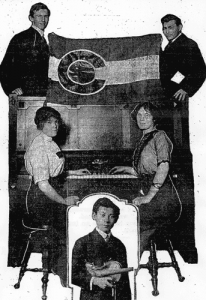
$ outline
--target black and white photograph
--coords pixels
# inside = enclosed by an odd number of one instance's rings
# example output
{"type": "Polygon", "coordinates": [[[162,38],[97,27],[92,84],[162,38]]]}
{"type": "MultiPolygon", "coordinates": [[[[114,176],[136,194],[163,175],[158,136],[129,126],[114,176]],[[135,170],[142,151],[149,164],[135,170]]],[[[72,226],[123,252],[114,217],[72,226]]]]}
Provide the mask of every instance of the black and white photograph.
{"type": "Polygon", "coordinates": [[[206,3],[202,0],[129,0],[125,1],[109,0],[50,0],[39,2],[28,0],[1,0],[0,21],[1,26],[0,37],[0,152],[1,156],[0,179],[1,211],[0,224],[0,299],[33,300],[107,300],[202,299],[206,291],[204,272],[206,267],[205,250],[206,212],[205,195],[206,169],[205,164],[206,142],[205,132],[206,128],[206,25],[205,21],[206,3]]]}

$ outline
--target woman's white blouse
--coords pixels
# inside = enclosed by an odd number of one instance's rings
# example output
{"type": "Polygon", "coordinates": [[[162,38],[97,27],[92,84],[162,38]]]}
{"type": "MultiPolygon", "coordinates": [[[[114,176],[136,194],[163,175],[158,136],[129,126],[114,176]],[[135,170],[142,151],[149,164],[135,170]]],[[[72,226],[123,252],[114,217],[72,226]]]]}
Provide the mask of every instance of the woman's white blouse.
{"type": "Polygon", "coordinates": [[[47,180],[51,177],[55,177],[63,172],[64,165],[64,161],[65,163],[64,157],[59,157],[57,153],[61,151],[57,144],[53,141],[51,137],[49,137],[42,132],[40,134],[34,138],[34,139],[27,150],[24,157],[25,161],[25,166],[28,173],[33,176],[35,183],[45,180],[47,180]]]}

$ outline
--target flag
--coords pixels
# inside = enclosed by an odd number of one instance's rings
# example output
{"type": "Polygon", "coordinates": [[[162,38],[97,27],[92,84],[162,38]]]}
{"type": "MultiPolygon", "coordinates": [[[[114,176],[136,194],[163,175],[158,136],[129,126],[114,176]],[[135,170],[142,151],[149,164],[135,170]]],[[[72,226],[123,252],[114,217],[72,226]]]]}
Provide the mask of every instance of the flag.
{"type": "Polygon", "coordinates": [[[70,105],[111,105],[132,104],[145,101],[160,101],[163,97],[159,76],[159,54],[161,46],[162,38],[160,34],[151,34],[140,36],[113,38],[83,39],[72,39],[59,36],[54,33],[50,33],[48,37],[49,41],[51,57],[50,56],[49,73],[50,83],[47,95],[47,101],[51,103],[56,103],[70,105]]]}

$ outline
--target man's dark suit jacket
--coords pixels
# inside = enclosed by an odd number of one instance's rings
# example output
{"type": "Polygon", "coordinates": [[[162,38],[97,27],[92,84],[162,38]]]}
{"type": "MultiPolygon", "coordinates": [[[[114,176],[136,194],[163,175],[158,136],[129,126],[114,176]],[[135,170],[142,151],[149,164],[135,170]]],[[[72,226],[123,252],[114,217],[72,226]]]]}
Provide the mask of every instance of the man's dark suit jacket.
{"type": "Polygon", "coordinates": [[[193,96],[199,89],[202,85],[206,77],[206,66],[200,51],[198,47],[197,43],[190,39],[185,35],[181,34],[178,38],[162,51],[160,55],[160,77],[162,85],[168,98],[171,98],[180,88],[187,92],[189,97],[193,96]],[[171,79],[178,71],[186,77],[179,84],[172,82],[171,79]]]}
{"type": "MultiPolygon", "coordinates": [[[[112,288],[107,288],[104,290],[93,284],[91,292],[90,290],[90,281],[92,277],[88,272],[85,265],[87,263],[85,262],[92,263],[96,266],[102,266],[106,262],[110,260],[117,261],[121,264],[122,268],[127,267],[127,260],[126,251],[125,247],[121,241],[112,235],[107,243],[98,232],[94,229],[91,233],[77,240],[74,246],[72,256],[72,283],[80,287],[81,287],[81,293],[80,300],[108,300],[113,299],[112,294],[112,288]]],[[[131,293],[129,283],[128,273],[123,273],[120,280],[117,284],[117,299],[124,300],[131,300],[131,293]]]]}
{"type": "Polygon", "coordinates": [[[49,48],[44,38],[32,27],[20,33],[15,35],[10,42],[3,60],[0,67],[0,80],[4,91],[7,95],[11,93],[14,89],[18,88],[22,88],[24,95],[35,96],[45,96],[46,94],[48,83],[48,75],[49,53],[49,48]]]}

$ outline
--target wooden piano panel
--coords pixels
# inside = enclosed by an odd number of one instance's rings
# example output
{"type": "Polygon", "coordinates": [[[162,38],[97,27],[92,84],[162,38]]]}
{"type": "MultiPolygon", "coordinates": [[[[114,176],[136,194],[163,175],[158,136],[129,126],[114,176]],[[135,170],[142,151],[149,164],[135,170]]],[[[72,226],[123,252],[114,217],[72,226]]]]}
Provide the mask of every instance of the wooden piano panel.
{"type": "Polygon", "coordinates": [[[130,133],[134,131],[132,128],[133,124],[130,118],[130,109],[122,106],[106,105],[80,105],[75,106],[52,104],[50,105],[59,111],[68,129],[68,135],[65,142],[62,146],[62,150],[87,150],[85,151],[94,150],[113,150],[130,149],[134,147],[134,139],[130,133]]]}
{"type": "Polygon", "coordinates": [[[37,131],[36,128],[34,121],[35,114],[38,109],[39,108],[44,105],[43,104],[45,99],[44,97],[20,97],[18,98],[17,109],[17,142],[16,149],[17,151],[21,151],[25,150],[29,142],[35,135],[37,131]]]}
{"type": "MultiPolygon", "coordinates": [[[[112,105],[79,105],[75,106],[67,105],[61,105],[53,103],[47,103],[48,106],[52,106],[59,111],[65,124],[64,131],[61,131],[61,146],[63,150],[112,150],[133,149],[137,138],[137,132],[135,122],[131,121],[130,114],[132,108],[128,107],[112,105]]],[[[37,109],[43,106],[46,99],[42,97],[18,97],[17,108],[17,140],[16,151],[25,151],[27,146],[32,138],[36,135],[37,131],[34,123],[34,119],[37,109]]]]}
{"type": "Polygon", "coordinates": [[[79,145],[80,149],[90,149],[88,150],[97,149],[118,149],[122,148],[123,143],[122,128],[122,115],[120,107],[110,106],[87,106],[85,107],[81,107],[78,112],[78,125],[79,145]]]}
{"type": "Polygon", "coordinates": [[[108,175],[102,176],[87,176],[91,178],[82,179],[74,176],[74,178],[68,176],[66,184],[67,196],[76,195],[80,197],[80,199],[90,194],[103,192],[104,193],[110,193],[120,198],[128,200],[130,202],[137,195],[138,187],[138,179],[134,176],[129,177],[111,176],[106,176],[108,175]]]}

